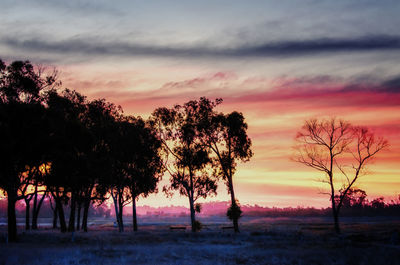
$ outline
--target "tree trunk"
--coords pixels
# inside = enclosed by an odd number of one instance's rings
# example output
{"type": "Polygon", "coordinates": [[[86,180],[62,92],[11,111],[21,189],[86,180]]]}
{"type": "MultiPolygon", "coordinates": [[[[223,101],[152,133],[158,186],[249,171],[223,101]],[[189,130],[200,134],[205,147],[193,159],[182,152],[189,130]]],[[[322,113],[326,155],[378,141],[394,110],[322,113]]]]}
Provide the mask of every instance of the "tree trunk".
{"type": "Polygon", "coordinates": [[[68,230],[67,229],[65,218],[64,212],[61,200],[60,198],[55,198],[56,202],[56,207],[58,211],[58,213],[60,225],[61,232],[64,233],[68,230]]]}
{"type": "Polygon", "coordinates": [[[77,212],[77,217],[76,230],[80,230],[80,226],[81,212],[81,208],[82,204],[80,200],[78,203],[77,212]]]}
{"type": "Polygon", "coordinates": [[[37,229],[37,220],[34,219],[37,219],[37,217],[35,218],[37,206],[37,198],[38,194],[37,192],[38,186],[36,183],[35,190],[34,197],[32,213],[32,229],[37,229]]]}
{"type": "Polygon", "coordinates": [[[196,232],[195,217],[194,201],[192,196],[190,194],[189,196],[190,210],[191,224],[191,228],[192,232],[196,232]]]}
{"type": "Polygon", "coordinates": [[[75,230],[75,221],[76,203],[76,194],[71,194],[71,200],[70,213],[69,220],[68,231],[70,232],[74,232],[75,230]]]}
{"type": "Polygon", "coordinates": [[[94,184],[87,189],[85,193],[81,195],[83,199],[83,212],[81,229],[85,232],[89,231],[88,230],[88,215],[90,206],[92,199],[92,192],[94,188],[94,184]]]}
{"type": "Polygon", "coordinates": [[[30,199],[25,198],[26,207],[25,210],[26,210],[25,213],[25,230],[30,230],[30,199]]]}
{"type": "Polygon", "coordinates": [[[115,215],[116,221],[118,225],[118,228],[120,228],[119,212],[118,207],[117,196],[119,195],[115,195],[115,197],[113,193],[112,196],[114,204],[115,215]]]}
{"type": "Polygon", "coordinates": [[[132,209],[133,225],[133,231],[137,231],[138,230],[137,221],[136,203],[136,197],[132,198],[132,209]]]}
{"type": "Polygon", "coordinates": [[[114,204],[116,220],[118,225],[119,232],[123,232],[124,230],[123,221],[122,216],[123,218],[123,207],[122,196],[121,192],[118,191],[114,194],[112,190],[112,196],[114,204]]]}
{"type": "Polygon", "coordinates": [[[119,232],[124,232],[123,215],[123,209],[122,194],[119,194],[119,201],[118,199],[119,205],[119,232]]]}
{"type": "Polygon", "coordinates": [[[56,229],[57,227],[58,211],[57,206],[57,202],[53,210],[53,229],[56,229]]]}
{"type": "Polygon", "coordinates": [[[90,205],[90,198],[86,198],[84,204],[83,214],[82,223],[82,230],[83,228],[84,232],[87,232],[88,231],[87,224],[88,217],[88,213],[90,205]]]}
{"type": "Polygon", "coordinates": [[[340,234],[341,233],[339,223],[339,216],[338,216],[339,214],[335,204],[334,198],[330,199],[332,200],[332,210],[334,221],[334,226],[336,234],[340,234]]]}
{"type": "Polygon", "coordinates": [[[334,213],[334,218],[335,232],[338,234],[342,233],[341,232],[339,224],[339,218],[337,212],[335,215],[334,213]]]}
{"type": "MultiPolygon", "coordinates": [[[[231,205],[236,205],[236,201],[234,191],[233,184],[233,180],[231,175],[228,179],[229,190],[231,197],[231,205]]],[[[237,234],[239,231],[238,218],[234,217],[232,221],[233,221],[234,230],[237,234]]]]}
{"type": "Polygon", "coordinates": [[[16,242],[17,240],[17,229],[16,214],[15,209],[17,193],[7,191],[8,203],[8,210],[7,208],[8,214],[8,241],[11,242],[16,242]]]}
{"type": "Polygon", "coordinates": [[[38,224],[37,226],[39,213],[40,210],[45,197],[46,197],[46,193],[44,194],[43,194],[36,207],[35,206],[33,210],[32,223],[32,229],[38,230],[38,224]]]}

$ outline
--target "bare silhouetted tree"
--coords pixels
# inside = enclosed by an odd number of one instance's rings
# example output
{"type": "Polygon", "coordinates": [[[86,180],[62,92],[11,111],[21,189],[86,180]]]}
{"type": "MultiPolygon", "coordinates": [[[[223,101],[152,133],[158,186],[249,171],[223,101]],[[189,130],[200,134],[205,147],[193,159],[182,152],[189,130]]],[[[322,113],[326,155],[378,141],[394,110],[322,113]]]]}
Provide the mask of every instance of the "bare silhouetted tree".
{"type": "Polygon", "coordinates": [[[296,140],[297,144],[295,145],[296,153],[293,159],[298,162],[319,171],[324,173],[325,177],[321,181],[328,184],[335,229],[336,233],[340,233],[339,218],[340,210],[347,195],[360,176],[366,174],[366,166],[377,153],[388,146],[388,142],[382,138],[378,138],[367,128],[353,126],[348,122],[334,118],[320,120],[316,119],[306,120],[301,130],[297,133],[296,140]]]}

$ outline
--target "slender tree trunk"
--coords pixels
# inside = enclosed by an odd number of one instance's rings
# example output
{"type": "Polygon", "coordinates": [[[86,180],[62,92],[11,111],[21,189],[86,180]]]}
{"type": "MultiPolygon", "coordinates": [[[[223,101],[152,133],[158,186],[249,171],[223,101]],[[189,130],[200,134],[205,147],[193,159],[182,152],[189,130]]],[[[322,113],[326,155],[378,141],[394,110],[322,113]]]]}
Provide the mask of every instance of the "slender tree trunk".
{"type": "Polygon", "coordinates": [[[119,201],[118,199],[119,205],[119,221],[120,219],[119,223],[120,227],[119,225],[119,232],[124,232],[123,215],[123,209],[122,194],[119,194],[119,201]]]}
{"type": "Polygon", "coordinates": [[[90,186],[89,187],[86,191],[82,196],[83,200],[83,212],[81,229],[85,232],[89,231],[88,230],[88,218],[89,210],[92,198],[92,192],[94,188],[94,184],[90,186]]]}
{"type": "Polygon", "coordinates": [[[60,198],[55,198],[56,202],[56,207],[58,211],[58,213],[60,225],[61,232],[64,233],[68,230],[67,229],[65,218],[64,212],[61,200],[60,198]]]}
{"type": "Polygon", "coordinates": [[[138,230],[137,221],[136,203],[136,197],[132,198],[132,209],[133,225],[133,231],[137,231],[138,230]]]}
{"type": "Polygon", "coordinates": [[[196,232],[197,229],[196,228],[195,211],[194,206],[194,196],[193,179],[193,175],[191,169],[191,167],[189,167],[190,181],[189,185],[189,189],[187,189],[187,193],[189,198],[190,209],[191,223],[192,232],[196,232]]]}
{"type": "Polygon", "coordinates": [[[37,198],[38,194],[37,189],[38,189],[38,185],[36,183],[35,187],[35,191],[33,201],[32,218],[32,229],[37,229],[37,220],[34,220],[37,219],[36,213],[37,209],[37,198]],[[36,225],[35,223],[36,221],[36,225]],[[35,217],[36,215],[36,218],[35,217]]]}
{"type": "Polygon", "coordinates": [[[123,220],[123,210],[122,193],[118,191],[114,194],[112,192],[112,196],[114,204],[116,220],[118,225],[119,232],[123,232],[124,231],[123,220]]]}
{"type": "Polygon", "coordinates": [[[339,213],[337,207],[336,209],[336,204],[334,198],[334,196],[331,196],[332,206],[332,212],[334,221],[334,225],[335,231],[338,235],[339,234],[341,233],[339,223],[339,215],[338,217],[339,213]]]}
{"type": "Polygon", "coordinates": [[[331,147],[330,150],[330,168],[328,174],[329,178],[329,182],[331,190],[331,198],[332,212],[334,220],[334,226],[336,234],[340,234],[340,228],[339,223],[338,210],[336,206],[335,195],[334,181],[333,174],[334,157],[331,147]]]}
{"type": "Polygon", "coordinates": [[[116,221],[118,225],[118,229],[120,229],[120,223],[119,214],[118,205],[117,196],[119,195],[115,194],[117,195],[112,194],[112,196],[114,204],[115,215],[116,221]]]}
{"type": "Polygon", "coordinates": [[[90,204],[90,200],[91,202],[90,198],[86,198],[84,204],[83,214],[82,223],[82,230],[83,228],[84,232],[87,232],[88,230],[87,225],[88,215],[90,204]]]}
{"type": "MultiPolygon", "coordinates": [[[[234,192],[233,184],[233,180],[232,176],[229,176],[228,180],[229,190],[231,197],[231,205],[236,205],[236,200],[234,192]]],[[[239,229],[238,218],[234,217],[232,221],[233,221],[234,230],[237,234],[239,231],[239,229]]]]}
{"type": "Polygon", "coordinates": [[[56,229],[57,228],[58,214],[57,204],[55,204],[53,211],[53,229],[56,229]]]}
{"type": "Polygon", "coordinates": [[[191,226],[192,232],[196,232],[195,218],[195,214],[194,203],[193,196],[191,195],[189,195],[190,210],[191,222],[191,226]]]}
{"type": "Polygon", "coordinates": [[[30,199],[25,198],[26,207],[25,208],[25,230],[30,230],[30,199]]]}
{"type": "Polygon", "coordinates": [[[74,232],[75,230],[75,221],[76,203],[76,194],[72,193],[71,196],[71,200],[70,213],[69,220],[68,231],[70,232],[74,232]]]}
{"type": "Polygon", "coordinates": [[[39,202],[36,207],[36,208],[34,207],[32,215],[32,229],[38,230],[38,224],[37,226],[39,213],[45,197],[46,197],[46,193],[44,194],[43,194],[39,201],[39,202]]]}
{"type": "Polygon", "coordinates": [[[80,201],[78,202],[77,213],[77,219],[76,230],[78,230],[79,232],[80,228],[80,224],[81,214],[81,210],[82,202],[80,201]]]}
{"type": "Polygon", "coordinates": [[[11,242],[16,242],[17,240],[17,225],[15,208],[17,195],[16,192],[11,192],[7,191],[8,205],[8,210],[7,208],[8,214],[8,241],[11,242]]]}

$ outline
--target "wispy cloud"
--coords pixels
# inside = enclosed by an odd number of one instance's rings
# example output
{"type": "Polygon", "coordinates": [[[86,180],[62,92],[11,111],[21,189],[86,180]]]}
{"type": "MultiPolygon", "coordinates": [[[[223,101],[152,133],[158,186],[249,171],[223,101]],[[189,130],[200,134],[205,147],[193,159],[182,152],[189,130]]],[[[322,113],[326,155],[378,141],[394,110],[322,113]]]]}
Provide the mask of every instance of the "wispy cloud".
{"type": "Polygon", "coordinates": [[[63,55],[67,56],[76,55],[88,57],[93,56],[105,56],[128,57],[142,56],[177,57],[187,57],[191,58],[202,57],[277,57],[311,55],[326,53],[351,52],[383,51],[388,50],[400,50],[400,36],[391,36],[382,35],[378,36],[371,36],[347,39],[333,39],[329,38],[305,40],[281,41],[269,43],[253,46],[251,45],[232,48],[218,48],[202,46],[167,46],[147,45],[116,41],[105,41],[100,39],[80,38],[73,38],[65,40],[54,40],[36,37],[25,39],[14,37],[5,37],[0,41],[0,45],[24,52],[43,52],[51,54],[63,55]]]}

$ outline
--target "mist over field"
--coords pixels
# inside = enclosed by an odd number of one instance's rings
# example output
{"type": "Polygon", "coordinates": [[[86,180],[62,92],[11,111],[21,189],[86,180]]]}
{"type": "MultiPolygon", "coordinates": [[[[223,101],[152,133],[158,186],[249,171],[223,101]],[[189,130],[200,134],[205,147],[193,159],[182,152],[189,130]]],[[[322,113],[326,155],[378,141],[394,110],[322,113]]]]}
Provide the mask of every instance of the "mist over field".
{"type": "MultiPolygon", "coordinates": [[[[261,218],[243,218],[240,224],[242,229],[241,234],[236,234],[231,230],[225,230],[221,228],[229,224],[227,218],[199,218],[206,225],[201,232],[194,234],[187,230],[170,230],[170,225],[188,224],[187,218],[165,218],[149,217],[142,220],[139,232],[133,233],[129,228],[122,235],[112,223],[112,219],[92,219],[89,232],[76,232],[72,234],[56,234],[52,229],[43,227],[40,231],[22,232],[21,243],[4,245],[0,243],[2,264],[116,264],[231,264],[396,264],[400,263],[399,219],[387,218],[343,218],[343,234],[340,238],[332,237],[331,218],[261,218]]],[[[0,226],[1,231],[4,242],[4,226],[0,226]]]]}

